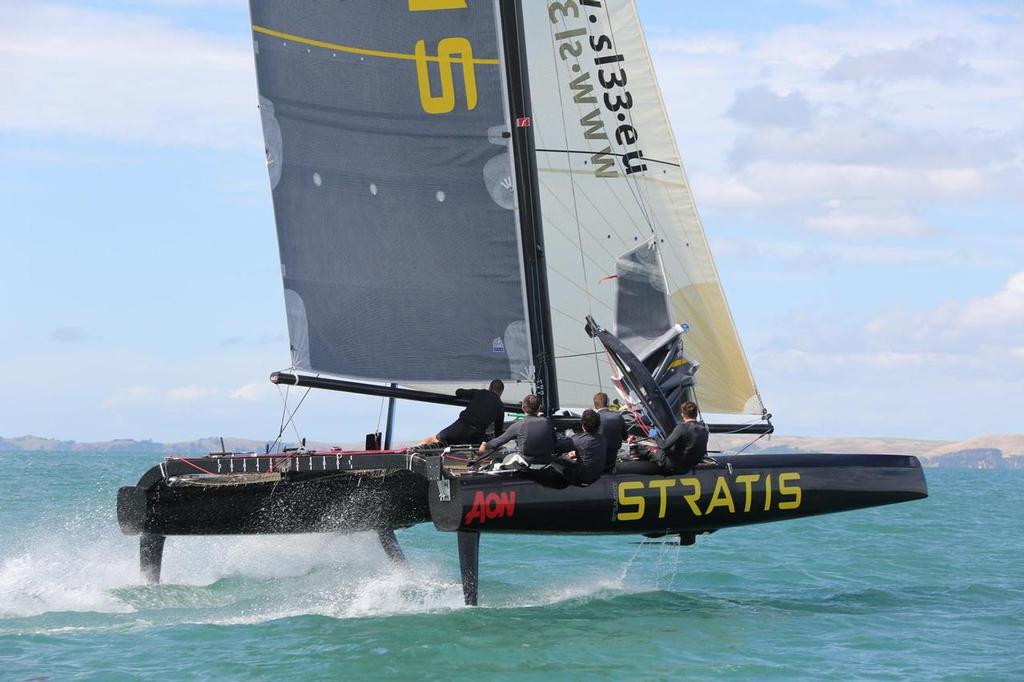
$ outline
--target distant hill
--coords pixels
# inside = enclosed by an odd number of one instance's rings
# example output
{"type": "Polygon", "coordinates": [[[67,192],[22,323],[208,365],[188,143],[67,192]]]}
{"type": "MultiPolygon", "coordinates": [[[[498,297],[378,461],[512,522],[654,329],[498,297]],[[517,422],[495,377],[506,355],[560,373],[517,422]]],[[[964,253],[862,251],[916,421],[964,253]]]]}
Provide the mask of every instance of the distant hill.
{"type": "MultiPolygon", "coordinates": [[[[924,466],[933,467],[998,469],[1024,469],[1024,435],[991,435],[978,437],[963,441],[949,441],[885,438],[853,437],[801,437],[772,435],[757,442],[746,449],[743,453],[817,452],[859,454],[905,454],[920,457],[924,466]]],[[[724,451],[736,451],[751,441],[751,436],[713,436],[711,446],[724,451]]]]}
{"type": "MultiPolygon", "coordinates": [[[[24,436],[15,438],[0,437],[0,451],[118,453],[140,453],[198,455],[221,451],[222,446],[220,437],[208,437],[189,441],[170,443],[162,443],[149,440],[118,439],[99,442],[82,442],[51,439],[32,436],[24,436]]],[[[224,437],[223,442],[224,448],[230,452],[262,452],[270,441],[248,439],[233,437],[224,437]]],[[[330,448],[332,444],[308,442],[307,446],[313,448],[330,448]]],[[[362,444],[339,444],[349,448],[362,447],[362,444]]],[[[295,443],[286,442],[284,447],[294,447],[295,443]]]]}
{"type": "MultiPolygon", "coordinates": [[[[1024,435],[988,435],[957,442],[933,440],[856,437],[803,437],[774,435],[762,439],[742,451],[746,454],[795,452],[799,453],[902,454],[918,456],[926,467],[993,469],[1024,469],[1024,435]]],[[[221,440],[217,436],[175,443],[161,443],[149,440],[118,439],[100,442],[82,442],[24,436],[15,438],[0,437],[0,451],[118,453],[152,453],[156,455],[199,455],[221,451],[221,440]]],[[[224,447],[231,452],[262,452],[268,441],[231,437],[224,437],[224,447]]],[[[711,447],[718,450],[735,452],[751,442],[751,436],[712,436],[711,447]]],[[[308,442],[307,447],[324,449],[334,446],[356,449],[363,447],[363,443],[334,443],[308,442]]],[[[285,447],[293,447],[295,443],[287,443],[285,447]]]]}

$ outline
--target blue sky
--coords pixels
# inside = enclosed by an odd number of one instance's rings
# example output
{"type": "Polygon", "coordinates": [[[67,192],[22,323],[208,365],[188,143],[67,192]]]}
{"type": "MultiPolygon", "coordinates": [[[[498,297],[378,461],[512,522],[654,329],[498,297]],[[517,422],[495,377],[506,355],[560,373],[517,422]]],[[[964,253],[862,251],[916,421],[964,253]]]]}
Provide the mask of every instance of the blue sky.
{"type": "MultiPolygon", "coordinates": [[[[715,3],[638,0],[666,101],[733,311],[763,396],[783,433],[798,435],[875,435],[946,438],[1024,431],[1024,10],[1019,3],[809,0],[715,3]]],[[[208,435],[274,436],[281,400],[266,375],[289,364],[277,252],[258,116],[246,4],[240,0],[77,1],[0,4],[0,189],[0,232],[4,249],[1,355],[6,388],[0,395],[0,436],[32,434],[82,440],[127,437],[172,440],[208,435]]],[[[318,393],[310,397],[297,420],[305,436],[351,442],[375,426],[380,404],[374,399],[318,393]]],[[[402,404],[399,437],[414,438],[443,426],[450,409],[402,404]]]]}

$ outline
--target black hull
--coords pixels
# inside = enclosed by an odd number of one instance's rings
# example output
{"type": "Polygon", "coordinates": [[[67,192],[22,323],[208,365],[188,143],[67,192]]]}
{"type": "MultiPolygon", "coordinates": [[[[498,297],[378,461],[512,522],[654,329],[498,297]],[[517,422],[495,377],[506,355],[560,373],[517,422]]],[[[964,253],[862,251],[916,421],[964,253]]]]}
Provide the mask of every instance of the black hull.
{"type": "Polygon", "coordinates": [[[660,536],[678,534],[680,544],[692,544],[697,535],[730,527],[790,519],[927,498],[927,484],[916,457],[885,455],[779,455],[723,456],[687,474],[666,476],[649,473],[649,462],[621,463],[616,471],[585,487],[567,486],[545,473],[521,472],[490,475],[443,467],[441,455],[426,453],[349,453],[329,452],[281,456],[211,457],[190,460],[170,459],[146,473],[137,485],[119,490],[117,512],[122,532],[140,537],[140,568],[150,582],[159,582],[165,536],[171,535],[248,534],[376,531],[386,553],[397,563],[405,560],[392,530],[430,521],[440,530],[456,532],[466,604],[477,604],[479,540],[486,533],[605,534],[660,536]]]}
{"type": "Polygon", "coordinates": [[[118,490],[117,513],[120,527],[125,534],[177,535],[256,534],[328,532],[352,532],[406,527],[430,521],[427,490],[432,468],[422,464],[412,471],[413,457],[404,454],[350,455],[325,453],[286,457],[212,457],[168,460],[145,473],[137,485],[118,490]]]}
{"type": "MultiPolygon", "coordinates": [[[[665,476],[629,472],[642,470],[647,463],[622,463],[615,474],[606,475],[590,486],[558,488],[520,474],[493,475],[443,472],[438,458],[409,455],[383,455],[366,459],[338,458],[339,467],[332,466],[336,456],[310,455],[297,459],[285,473],[186,474],[180,460],[171,460],[179,469],[175,476],[167,463],[148,472],[138,485],[119,490],[118,517],[123,532],[168,535],[249,534],[354,531],[401,528],[430,521],[441,531],[626,534],[700,533],[733,526],[769,522],[921,499],[927,496],[927,486],[919,461],[914,457],[889,455],[800,455],[723,456],[684,475],[665,476]],[[405,462],[402,468],[364,468],[405,462]]],[[[214,458],[191,461],[213,468],[214,458]]]]}
{"type": "Polygon", "coordinates": [[[703,464],[690,474],[667,476],[633,473],[607,475],[588,487],[550,488],[533,481],[486,475],[463,476],[452,488],[449,502],[433,494],[430,501],[432,519],[439,530],[491,533],[695,534],[736,526],[770,522],[908,501],[927,497],[927,486],[919,461],[914,457],[883,455],[769,455],[720,457],[715,464],[703,464]]]}
{"type": "Polygon", "coordinates": [[[160,485],[149,491],[134,486],[119,490],[119,519],[124,532],[167,535],[256,534],[362,531],[401,528],[429,521],[426,480],[407,472],[396,472],[380,478],[347,475],[315,478],[306,481],[272,482],[209,486],[176,486],[160,485]]]}

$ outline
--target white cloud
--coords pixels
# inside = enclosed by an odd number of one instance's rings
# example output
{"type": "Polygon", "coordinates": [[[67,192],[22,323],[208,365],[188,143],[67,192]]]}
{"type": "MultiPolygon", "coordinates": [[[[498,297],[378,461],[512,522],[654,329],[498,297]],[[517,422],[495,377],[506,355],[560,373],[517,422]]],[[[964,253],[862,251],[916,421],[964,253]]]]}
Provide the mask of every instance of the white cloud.
{"type": "Polygon", "coordinates": [[[166,392],[166,398],[171,401],[180,402],[192,402],[215,396],[218,392],[213,389],[205,388],[194,385],[183,386],[185,387],[172,388],[166,392]]]}
{"type": "Polygon", "coordinates": [[[37,134],[61,134],[157,144],[181,144],[222,147],[251,143],[259,137],[254,70],[245,30],[234,40],[182,28],[153,15],[99,11],[70,5],[37,3],[11,3],[0,6],[0,82],[5,83],[0,105],[0,129],[37,134]]]}
{"type": "Polygon", "coordinates": [[[923,313],[909,314],[904,311],[897,311],[874,318],[865,324],[865,332],[875,345],[894,345],[906,348],[926,346],[975,353],[988,350],[1000,355],[1011,354],[1024,342],[1024,272],[1018,272],[1010,277],[1002,289],[991,295],[975,297],[966,301],[948,301],[923,313]]]}
{"type": "Polygon", "coordinates": [[[965,59],[972,46],[969,41],[946,36],[941,36],[916,43],[906,48],[889,49],[844,56],[830,68],[826,75],[828,79],[839,81],[849,80],[870,83],[880,83],[910,79],[928,79],[940,82],[960,81],[975,75],[973,68],[966,63],[965,59]]]}
{"type": "Polygon", "coordinates": [[[834,10],[846,8],[849,4],[847,0],[799,0],[802,4],[823,9],[834,10]]]}
{"type": "Polygon", "coordinates": [[[698,36],[694,36],[684,41],[673,39],[655,38],[649,39],[649,47],[653,50],[659,52],[669,52],[687,55],[735,55],[740,54],[743,48],[742,42],[734,36],[721,34],[708,33],[698,36]]]}
{"type": "MultiPolygon", "coordinates": [[[[994,13],[987,7],[939,5],[907,0],[897,3],[860,3],[821,21],[752,34],[698,33],[651,41],[671,120],[676,121],[682,149],[701,207],[732,211],[771,208],[774,220],[839,235],[871,233],[877,236],[921,236],[947,226],[931,224],[939,210],[990,198],[1021,204],[1020,184],[1024,178],[1024,131],[1019,106],[1024,94],[1024,45],[1020,13],[994,13]],[[882,198],[889,202],[884,211],[866,210],[854,204],[882,198]],[[708,43],[712,36],[715,43],[732,49],[688,51],[687,45],[708,43]],[[841,211],[820,211],[820,203],[837,200],[845,204],[841,211]]],[[[843,3],[825,3],[831,8],[843,8],[843,3]]]]}
{"type": "Polygon", "coordinates": [[[102,403],[103,407],[110,408],[125,406],[132,406],[148,402],[154,399],[157,394],[157,390],[149,386],[132,386],[117,390],[102,403]]]}
{"type": "Polygon", "coordinates": [[[947,248],[934,248],[914,246],[880,245],[854,245],[837,243],[825,244],[814,244],[785,240],[764,241],[737,239],[712,239],[712,248],[715,255],[733,258],[744,257],[758,259],[767,257],[780,262],[785,269],[800,268],[807,270],[819,270],[837,263],[860,265],[904,265],[924,263],[949,264],[962,264],[968,256],[962,252],[947,248]]]}
{"type": "Polygon", "coordinates": [[[1024,270],[1011,276],[1003,289],[992,296],[977,298],[970,301],[965,305],[959,319],[962,326],[967,329],[1003,329],[1024,332],[1024,270]]]}
{"type": "Polygon", "coordinates": [[[233,390],[229,393],[229,397],[236,400],[255,401],[260,400],[274,392],[269,382],[263,382],[256,382],[248,383],[233,390]]]}
{"type": "Polygon", "coordinates": [[[65,344],[78,344],[88,340],[88,333],[81,327],[72,326],[68,327],[59,327],[50,331],[49,338],[50,342],[65,344]]]}
{"type": "Polygon", "coordinates": [[[735,101],[726,114],[734,119],[743,123],[790,128],[809,125],[814,109],[800,91],[794,91],[782,96],[761,85],[757,85],[736,91],[735,101]]]}
{"type": "Polygon", "coordinates": [[[908,210],[902,200],[909,195],[920,199],[943,200],[977,198],[983,191],[985,179],[976,169],[921,170],[878,165],[835,164],[815,162],[785,163],[760,161],[747,164],[738,172],[729,176],[697,175],[694,181],[702,204],[720,207],[728,207],[723,201],[739,201],[741,206],[778,206],[787,205],[805,208],[816,203],[840,200],[856,202],[887,200],[900,202],[898,209],[908,210]]]}
{"type": "Polygon", "coordinates": [[[932,367],[937,368],[948,367],[954,364],[961,366],[971,358],[960,354],[920,351],[883,350],[867,352],[831,352],[827,351],[813,352],[801,350],[766,351],[758,354],[757,358],[772,370],[827,372],[839,371],[848,374],[867,371],[886,371],[932,367]]]}
{"type": "Polygon", "coordinates": [[[895,235],[910,236],[919,236],[928,233],[931,229],[920,219],[910,215],[873,215],[869,213],[853,213],[838,209],[830,209],[827,213],[811,217],[806,220],[806,225],[813,230],[841,236],[861,237],[871,235],[891,236],[895,235]]]}

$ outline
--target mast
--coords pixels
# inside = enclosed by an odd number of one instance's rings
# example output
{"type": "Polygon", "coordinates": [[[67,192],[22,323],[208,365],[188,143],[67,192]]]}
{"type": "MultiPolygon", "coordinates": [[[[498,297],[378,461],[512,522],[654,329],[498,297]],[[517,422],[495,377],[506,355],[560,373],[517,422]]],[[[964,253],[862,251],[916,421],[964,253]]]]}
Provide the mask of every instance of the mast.
{"type": "Polygon", "coordinates": [[[504,58],[508,87],[515,174],[525,275],[529,325],[534,357],[536,393],[542,398],[545,415],[552,416],[559,407],[549,295],[543,237],[538,173],[535,152],[535,143],[532,125],[532,109],[522,15],[522,0],[498,0],[503,38],[504,58]]]}
{"type": "MultiPolygon", "coordinates": [[[[393,396],[388,398],[387,409],[387,419],[383,446],[385,450],[391,450],[393,439],[396,398],[393,396]]],[[[396,388],[396,384],[393,383],[389,386],[393,389],[396,388]]]]}

